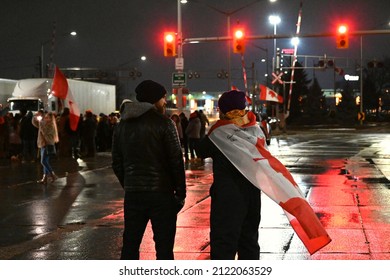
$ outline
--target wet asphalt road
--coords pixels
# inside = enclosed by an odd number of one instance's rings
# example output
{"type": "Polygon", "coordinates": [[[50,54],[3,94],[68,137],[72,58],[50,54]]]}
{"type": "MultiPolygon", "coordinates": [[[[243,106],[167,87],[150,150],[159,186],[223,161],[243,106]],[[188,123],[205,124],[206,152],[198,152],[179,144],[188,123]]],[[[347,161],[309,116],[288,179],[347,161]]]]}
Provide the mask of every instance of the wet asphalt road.
{"type": "MultiPolygon", "coordinates": [[[[302,131],[291,130],[272,139],[270,150],[290,171],[334,241],[313,256],[309,255],[290,227],[281,210],[264,195],[260,231],[261,258],[270,260],[291,259],[359,259],[368,260],[379,259],[390,260],[390,137],[387,126],[379,129],[313,129],[302,131]]],[[[59,158],[53,161],[54,169],[60,178],[55,182],[46,186],[35,183],[42,176],[40,163],[25,163],[2,161],[0,167],[0,259],[44,260],[55,259],[67,260],[102,259],[119,259],[123,226],[122,198],[123,192],[110,167],[111,159],[110,153],[99,153],[96,157],[79,160],[59,158]]],[[[208,192],[212,179],[212,160],[187,163],[187,176],[188,196],[185,207],[179,214],[175,253],[175,259],[209,259],[209,224],[208,220],[210,201],[208,192]]],[[[148,228],[141,249],[141,259],[154,259],[154,251],[150,228],[148,228]]]]}

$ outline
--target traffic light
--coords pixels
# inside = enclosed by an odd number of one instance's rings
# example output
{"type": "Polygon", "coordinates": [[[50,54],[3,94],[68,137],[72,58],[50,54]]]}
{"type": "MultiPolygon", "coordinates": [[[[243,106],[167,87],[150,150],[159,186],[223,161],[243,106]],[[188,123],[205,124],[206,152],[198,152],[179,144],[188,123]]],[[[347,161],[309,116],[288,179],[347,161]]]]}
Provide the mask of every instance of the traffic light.
{"type": "Polygon", "coordinates": [[[349,47],[348,34],[348,29],[346,25],[340,25],[337,30],[337,35],[336,44],[338,49],[345,49],[349,47]]]}
{"type": "Polygon", "coordinates": [[[165,32],[164,35],[164,56],[169,57],[177,56],[176,55],[176,34],[173,32],[165,32]]]}
{"type": "Polygon", "coordinates": [[[243,30],[242,29],[238,29],[234,31],[233,38],[233,52],[235,53],[239,53],[243,54],[245,51],[245,35],[243,30]]]}

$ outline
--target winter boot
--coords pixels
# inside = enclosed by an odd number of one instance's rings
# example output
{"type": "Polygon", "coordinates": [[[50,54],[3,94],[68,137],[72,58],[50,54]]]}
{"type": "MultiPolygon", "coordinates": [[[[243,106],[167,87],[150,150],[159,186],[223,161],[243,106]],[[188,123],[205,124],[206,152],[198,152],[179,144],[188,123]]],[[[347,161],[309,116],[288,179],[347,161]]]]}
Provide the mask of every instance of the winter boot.
{"type": "Polygon", "coordinates": [[[58,176],[53,172],[51,172],[49,176],[51,178],[51,182],[53,182],[58,179],[58,176]]]}
{"type": "Polygon", "coordinates": [[[47,182],[48,177],[45,173],[40,181],[39,179],[37,182],[37,183],[46,184],[47,182]]]}

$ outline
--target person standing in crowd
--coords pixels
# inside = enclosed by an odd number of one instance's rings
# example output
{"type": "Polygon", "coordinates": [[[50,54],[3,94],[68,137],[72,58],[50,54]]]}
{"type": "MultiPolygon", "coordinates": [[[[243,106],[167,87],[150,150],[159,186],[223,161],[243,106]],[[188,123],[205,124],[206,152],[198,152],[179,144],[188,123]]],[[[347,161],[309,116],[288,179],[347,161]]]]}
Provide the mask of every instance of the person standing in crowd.
{"type": "Polygon", "coordinates": [[[59,144],[58,155],[61,157],[71,157],[72,155],[71,136],[69,132],[70,132],[70,123],[69,119],[70,113],[70,109],[66,107],[65,107],[58,120],[58,124],[59,144]]]}
{"type": "MultiPolygon", "coordinates": [[[[226,147],[219,147],[207,136],[199,142],[196,148],[197,154],[202,158],[212,157],[213,161],[213,172],[214,180],[210,190],[211,200],[210,223],[210,236],[211,260],[233,260],[237,257],[241,260],[258,260],[260,257],[260,248],[258,243],[259,233],[261,202],[261,192],[236,168],[225,154],[226,147]]],[[[217,122],[211,130],[216,126],[229,122],[234,123],[237,129],[243,130],[248,126],[252,124],[245,109],[246,105],[245,93],[233,90],[228,92],[223,93],[218,102],[220,113],[220,123],[217,122]]],[[[233,153],[241,152],[238,150],[233,153]]]]}
{"type": "Polygon", "coordinates": [[[15,114],[15,117],[12,113],[8,113],[9,123],[8,130],[9,128],[9,139],[8,144],[9,142],[8,154],[9,158],[14,161],[20,161],[22,157],[22,142],[20,136],[20,122],[21,116],[19,113],[15,114]]]}
{"type": "Polygon", "coordinates": [[[22,116],[20,122],[20,137],[22,141],[22,163],[26,163],[27,161],[34,162],[37,160],[37,142],[36,144],[38,134],[38,130],[32,123],[33,113],[22,108],[21,113],[22,116]]]}
{"type": "Polygon", "coordinates": [[[50,156],[49,151],[50,145],[55,147],[55,144],[59,142],[56,119],[53,113],[49,112],[45,114],[41,110],[32,118],[32,122],[34,126],[38,128],[37,146],[40,150],[41,163],[43,167],[43,175],[42,179],[36,182],[45,184],[48,183],[49,179],[53,182],[57,179],[50,162],[50,156]]]}
{"type": "Polygon", "coordinates": [[[82,148],[83,146],[82,156],[85,157],[94,157],[96,153],[96,139],[97,121],[96,117],[91,110],[87,110],[85,113],[84,120],[82,121],[81,134],[82,148]]]}
{"type": "Polygon", "coordinates": [[[100,112],[99,116],[99,120],[97,126],[96,133],[97,151],[100,152],[106,152],[109,146],[110,128],[110,126],[108,116],[100,112]]]}
{"type": "Polygon", "coordinates": [[[174,113],[171,117],[171,118],[174,122],[176,126],[177,132],[178,130],[178,134],[180,141],[182,147],[183,137],[183,132],[181,124],[181,121],[179,115],[175,114],[174,113]]]}
{"type": "Polygon", "coordinates": [[[186,161],[188,161],[189,160],[188,137],[186,133],[185,132],[187,128],[188,124],[189,121],[184,112],[183,112],[179,114],[179,115],[181,122],[182,131],[183,133],[182,146],[184,149],[184,156],[186,161]]]}
{"type": "Polygon", "coordinates": [[[190,114],[189,122],[185,132],[188,138],[189,149],[191,157],[193,161],[196,157],[195,145],[197,144],[200,138],[201,122],[197,111],[194,111],[194,112],[190,114]]]}
{"type": "Polygon", "coordinates": [[[145,80],[135,88],[137,103],[125,99],[120,108],[121,120],[114,130],[112,150],[112,168],[125,192],[124,203],[124,223],[123,244],[121,254],[121,259],[130,259],[135,260],[139,259],[139,248],[147,225],[150,219],[153,232],[153,238],[155,242],[156,256],[158,260],[170,260],[174,259],[173,251],[176,232],[177,214],[184,205],[186,194],[186,186],[184,162],[179,139],[175,124],[165,115],[166,97],[166,89],[158,83],[151,80],[145,80]]]}
{"type": "Polygon", "coordinates": [[[68,119],[68,124],[66,125],[67,131],[70,137],[71,147],[71,152],[72,158],[77,159],[81,157],[80,152],[80,129],[82,117],[81,113],[76,127],[76,130],[73,130],[71,127],[70,123],[70,119],[68,119]]]}
{"type": "Polygon", "coordinates": [[[117,113],[111,113],[109,116],[109,137],[108,148],[111,152],[112,144],[112,139],[114,130],[119,121],[119,115],[118,117],[117,113]]]}
{"type": "Polygon", "coordinates": [[[205,135],[206,133],[206,125],[208,126],[210,125],[209,121],[207,117],[204,113],[203,110],[199,110],[199,116],[201,124],[200,135],[201,140],[205,135]]]}

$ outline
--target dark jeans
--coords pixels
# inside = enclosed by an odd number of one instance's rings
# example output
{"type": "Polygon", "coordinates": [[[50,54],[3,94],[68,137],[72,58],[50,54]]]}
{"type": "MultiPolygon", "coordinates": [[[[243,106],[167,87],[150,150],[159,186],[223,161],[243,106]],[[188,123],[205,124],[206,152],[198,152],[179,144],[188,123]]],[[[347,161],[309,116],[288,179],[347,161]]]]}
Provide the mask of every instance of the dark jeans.
{"type": "Polygon", "coordinates": [[[195,147],[198,143],[201,140],[198,138],[189,138],[189,147],[191,158],[192,159],[196,157],[196,154],[195,147]]]}
{"type": "Polygon", "coordinates": [[[50,163],[50,157],[47,153],[46,151],[46,147],[42,147],[41,150],[41,154],[40,152],[41,158],[41,163],[43,167],[43,173],[46,175],[52,174],[53,170],[50,163]]]}
{"type": "Polygon", "coordinates": [[[186,160],[190,159],[189,158],[189,153],[188,155],[189,150],[188,145],[188,138],[186,137],[182,139],[182,145],[184,149],[184,155],[186,160]]]}
{"type": "Polygon", "coordinates": [[[151,222],[153,233],[153,238],[155,243],[156,255],[157,260],[174,260],[173,250],[176,231],[176,226],[177,216],[176,205],[173,193],[137,192],[126,192],[124,202],[124,212],[125,226],[123,236],[123,245],[121,255],[122,260],[139,260],[139,248],[149,219],[151,222]]]}
{"type": "Polygon", "coordinates": [[[253,186],[244,185],[232,187],[232,185],[227,185],[217,186],[213,185],[210,191],[211,195],[211,211],[210,224],[211,230],[210,234],[211,260],[234,260],[237,253],[238,260],[259,260],[260,256],[260,248],[258,243],[260,218],[261,201],[260,190],[253,186]]]}

